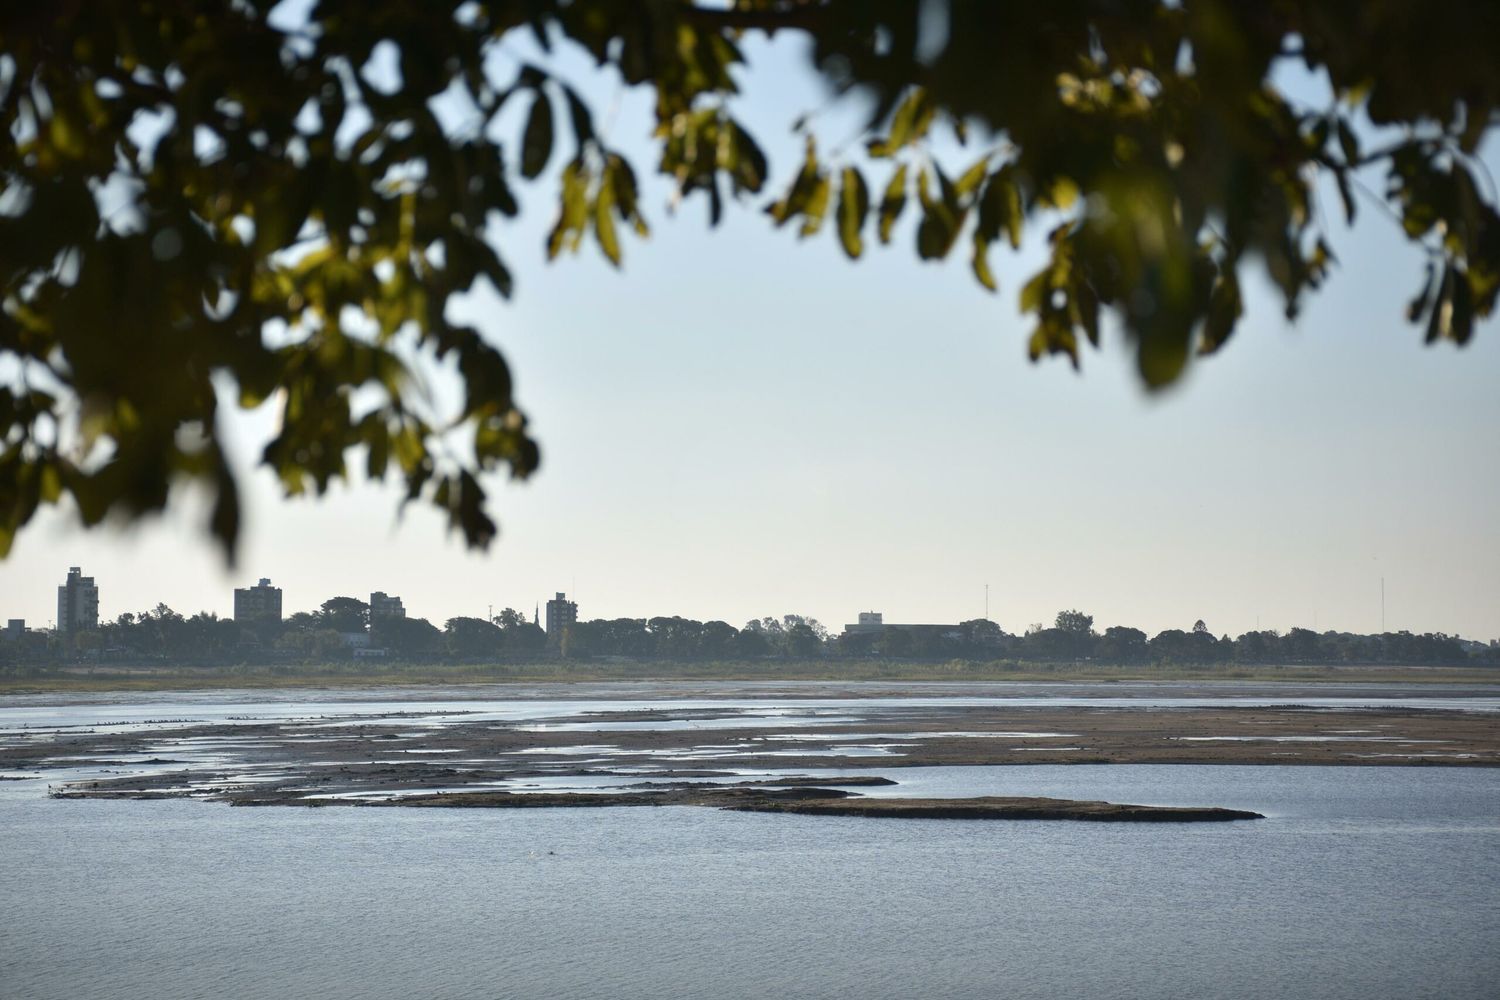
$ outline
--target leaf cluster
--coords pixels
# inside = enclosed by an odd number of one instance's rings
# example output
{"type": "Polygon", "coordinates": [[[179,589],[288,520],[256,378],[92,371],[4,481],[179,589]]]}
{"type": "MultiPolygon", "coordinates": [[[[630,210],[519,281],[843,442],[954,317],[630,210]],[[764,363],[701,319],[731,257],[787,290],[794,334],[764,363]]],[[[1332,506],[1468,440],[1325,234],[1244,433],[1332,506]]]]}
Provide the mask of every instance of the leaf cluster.
{"type": "Polygon", "coordinates": [[[653,93],[651,137],[673,203],[701,194],[713,226],[734,201],[765,201],[771,221],[810,239],[828,229],[851,260],[910,235],[920,261],[946,260],[962,243],[978,285],[998,291],[990,254],[1040,228],[1048,259],[1016,292],[1031,323],[1029,355],[1079,357],[1112,321],[1133,346],[1143,384],[1159,389],[1230,340],[1245,309],[1240,276],[1251,262],[1265,267],[1292,318],[1336,263],[1318,188],[1328,178],[1351,225],[1363,200],[1396,220],[1427,271],[1408,313],[1430,341],[1467,342],[1500,295],[1500,226],[1494,185],[1476,156],[1500,109],[1500,5],[1474,0],[1428,5],[1382,0],[1351,6],[1338,0],[1084,0],[1066,4],[805,0],[431,0],[318,0],[301,16],[267,0],[67,0],[4,7],[0,27],[0,555],[41,505],[70,500],[86,525],[160,511],[177,485],[197,481],[214,497],[207,529],[232,559],[241,524],[238,477],[223,442],[220,406],[275,406],[279,428],[258,456],[291,495],[324,493],[335,480],[398,478],[406,501],[434,504],[473,547],[494,537],[483,480],[498,469],[525,478],[540,461],[495,334],[453,320],[450,301],[482,284],[511,296],[514,282],[500,251],[523,184],[557,188],[557,215],[542,249],[550,259],[592,243],[619,267],[623,231],[649,235],[637,168],[599,125],[586,92],[543,58],[517,64],[507,45],[518,36],[547,57],[564,46],[590,55],[604,80],[653,93]],[[747,31],[799,34],[835,95],[864,94],[873,110],[855,150],[821,142],[816,114],[801,121],[803,159],[776,192],[767,155],[736,113],[747,31]],[[1330,82],[1331,106],[1303,108],[1276,88],[1278,68],[1294,63],[1330,82]],[[459,399],[440,399],[427,389],[431,370],[456,372],[459,399]]]}

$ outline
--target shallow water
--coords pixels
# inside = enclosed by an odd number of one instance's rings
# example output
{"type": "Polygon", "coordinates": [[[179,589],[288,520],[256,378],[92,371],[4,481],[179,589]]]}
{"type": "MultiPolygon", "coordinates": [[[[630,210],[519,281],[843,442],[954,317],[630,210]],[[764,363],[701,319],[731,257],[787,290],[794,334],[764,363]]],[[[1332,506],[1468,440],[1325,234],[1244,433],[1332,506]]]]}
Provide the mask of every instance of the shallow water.
{"type": "Polygon", "coordinates": [[[518,685],[483,688],[488,697],[453,697],[455,689],[372,688],[360,692],[305,689],[10,696],[0,700],[0,733],[56,727],[119,727],[114,731],[165,730],[206,723],[260,723],[269,720],[326,718],[332,726],[357,725],[362,719],[410,713],[403,723],[426,728],[449,720],[545,723],[553,719],[576,731],[622,727],[634,729],[735,728],[773,718],[792,726],[832,722],[829,716],[842,713],[854,719],[871,712],[939,706],[1055,707],[1257,707],[1292,704],[1329,708],[1434,708],[1500,713],[1500,685],[1321,683],[1317,685],[1217,682],[1132,682],[1101,684],[1012,682],[900,684],[903,696],[886,696],[891,685],[869,682],[830,685],[825,682],[695,682],[692,686],[714,697],[682,697],[674,692],[681,686],[653,682],[533,687],[518,685]],[[702,710],[706,719],[618,723],[606,717],[579,722],[576,715],[653,710],[702,710]],[[825,697],[830,686],[849,692],[851,697],[825,697]],[[746,716],[745,721],[724,717],[732,712],[746,716]],[[581,688],[594,694],[586,698],[576,694],[581,688]]]}
{"type": "Polygon", "coordinates": [[[0,899],[0,993],[9,998],[316,997],[1049,997],[1228,996],[1258,998],[1491,998],[1500,967],[1500,771],[1490,769],[1143,766],[881,769],[904,784],[868,794],[1044,794],[1148,803],[1245,807],[1269,814],[1262,822],[1191,825],[922,821],[755,815],[692,808],[551,810],[245,809],[204,803],[46,800],[39,782],[0,782],[0,899]]]}
{"type": "MultiPolygon", "coordinates": [[[[1500,768],[1153,766],[897,767],[866,756],[857,773],[891,776],[899,786],[858,788],[870,796],[1042,795],[1158,805],[1224,806],[1264,812],[1261,822],[1191,825],[988,822],[777,816],[687,808],[492,810],[235,808],[195,801],[50,800],[46,785],[119,771],[219,768],[241,743],[219,737],[176,740],[177,719],[320,718],[339,728],[365,717],[408,712],[408,748],[458,720],[559,724],[606,741],[610,719],[578,721],[587,712],[670,709],[663,729],[749,718],[843,757],[851,749],[887,752],[895,732],[819,733],[816,726],[932,704],[1309,704],[1258,689],[1216,699],[1179,698],[1159,684],[1118,699],[1038,696],[1022,684],[1015,697],[637,700],[426,701],[204,696],[117,705],[10,703],[0,707],[4,740],[46,740],[45,726],[122,724],[117,731],[163,730],[151,753],[192,764],[78,765],[0,787],[0,997],[10,998],[317,997],[341,998],[1012,997],[1489,998],[1500,975],[1500,768]]],[[[614,790],[652,777],[644,764],[603,776],[532,777],[494,785],[519,791],[614,790]]],[[[575,747],[537,749],[561,762],[612,761],[616,747],[583,736],[575,747]]],[[[659,750],[663,763],[742,749],[723,731],[693,750],[659,750]]],[[[729,769],[746,776],[851,774],[851,764],[830,761],[826,771],[729,769]]],[[[1389,693],[1366,687],[1325,701],[1372,705],[1389,693]]],[[[1437,707],[1448,700],[1399,695],[1386,701],[1437,707]]],[[[1359,729],[1350,747],[1383,748],[1359,729]]],[[[238,765],[261,775],[285,765],[238,765]]],[[[1462,705],[1490,712],[1486,696],[1462,705]]]]}

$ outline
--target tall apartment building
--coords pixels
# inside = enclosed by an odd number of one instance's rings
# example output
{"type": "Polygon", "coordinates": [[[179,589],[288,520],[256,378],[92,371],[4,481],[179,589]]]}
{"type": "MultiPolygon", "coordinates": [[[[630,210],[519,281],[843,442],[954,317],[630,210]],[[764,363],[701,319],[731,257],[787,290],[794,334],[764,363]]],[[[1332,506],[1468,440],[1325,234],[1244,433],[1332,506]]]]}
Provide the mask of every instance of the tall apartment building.
{"type": "Polygon", "coordinates": [[[402,619],[407,616],[401,599],[397,596],[389,596],[382,592],[372,592],[369,601],[369,618],[372,625],[378,620],[383,618],[388,619],[393,618],[402,619]]]}
{"type": "Polygon", "coordinates": [[[577,604],[566,599],[565,593],[557,592],[555,598],[546,603],[546,631],[549,644],[554,645],[560,641],[564,631],[577,622],[577,604]]]}
{"type": "Polygon", "coordinates": [[[92,577],[83,577],[79,567],[70,567],[66,583],[58,588],[57,630],[63,633],[98,627],[98,590],[92,577]]]}
{"type": "Polygon", "coordinates": [[[270,578],[261,578],[255,587],[234,589],[234,620],[238,622],[259,621],[282,621],[282,589],[272,586],[270,578]]]}

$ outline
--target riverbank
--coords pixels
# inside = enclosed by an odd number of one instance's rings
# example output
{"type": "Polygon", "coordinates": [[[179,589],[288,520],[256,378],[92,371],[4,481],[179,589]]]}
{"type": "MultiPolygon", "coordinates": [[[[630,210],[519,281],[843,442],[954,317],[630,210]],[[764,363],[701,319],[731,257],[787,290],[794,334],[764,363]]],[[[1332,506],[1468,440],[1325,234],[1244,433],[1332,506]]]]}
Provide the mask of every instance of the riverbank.
{"type": "Polygon", "coordinates": [[[533,808],[689,805],[734,811],[865,818],[1180,823],[1225,822],[1266,818],[1257,812],[1211,807],[1149,806],[1039,797],[979,797],[946,799],[868,798],[841,790],[841,779],[825,780],[819,784],[766,789],[753,782],[682,790],[664,798],[647,792],[613,795],[467,793],[418,796],[386,801],[377,804],[424,808],[533,808]]]}
{"type": "MultiPolygon", "coordinates": [[[[876,788],[932,768],[1102,764],[1279,765],[1500,767],[1500,720],[1491,698],[1461,699],[1323,699],[1307,704],[1207,697],[1213,686],[1139,686],[1122,698],[964,696],[947,686],[948,697],[837,697],[824,685],[813,688],[819,699],[735,698],[694,699],[658,686],[651,701],[588,700],[576,686],[567,700],[217,704],[218,722],[191,717],[201,704],[145,702],[111,723],[108,707],[57,708],[53,724],[22,724],[0,733],[0,771],[58,780],[51,793],[60,798],[201,799],[239,805],[401,805],[533,808],[556,806],[700,805],[785,813],[787,804],[862,796],[855,802],[797,807],[822,814],[936,815],[923,796],[876,788]],[[913,811],[889,813],[875,799],[904,801],[913,811]],[[869,798],[848,788],[869,785],[869,798]]],[[[47,708],[26,708],[20,718],[46,717],[47,708]]],[[[975,818],[1001,815],[970,802],[975,818]]]]}
{"type": "Polygon", "coordinates": [[[398,686],[463,688],[472,686],[641,682],[885,682],[889,683],[1040,682],[1128,683],[1139,682],[1371,683],[1416,685],[1500,683],[1500,668],[1363,665],[1240,665],[1188,666],[1016,662],[798,661],[683,663],[660,661],[609,663],[546,662],[519,664],[408,665],[337,664],[220,668],[73,666],[25,676],[0,676],[0,696],[65,693],[155,692],[287,688],[323,688],[345,690],[398,686]]]}

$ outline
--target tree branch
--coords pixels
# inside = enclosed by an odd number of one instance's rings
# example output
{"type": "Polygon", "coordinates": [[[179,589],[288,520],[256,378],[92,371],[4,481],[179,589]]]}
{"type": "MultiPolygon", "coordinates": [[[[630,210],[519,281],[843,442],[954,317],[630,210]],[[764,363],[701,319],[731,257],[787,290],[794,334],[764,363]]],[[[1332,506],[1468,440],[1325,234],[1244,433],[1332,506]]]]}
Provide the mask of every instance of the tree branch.
{"type": "Polygon", "coordinates": [[[816,31],[823,25],[826,8],[823,0],[793,0],[792,5],[774,10],[735,8],[711,8],[689,5],[683,11],[682,20],[696,27],[718,30],[760,30],[770,34],[782,29],[816,31]]]}

